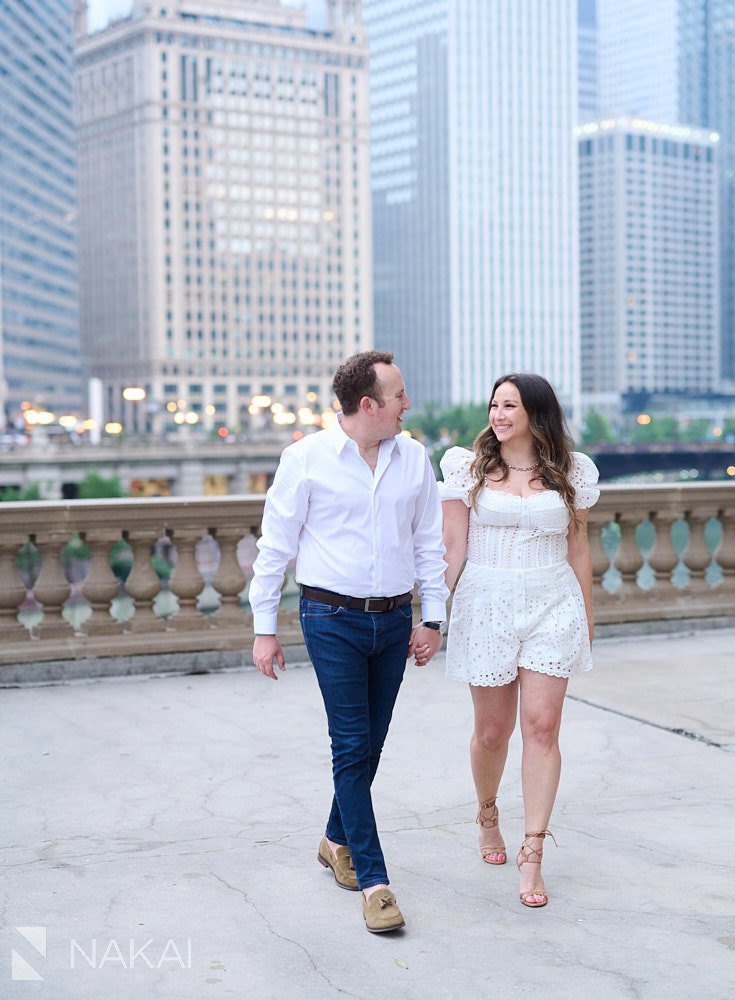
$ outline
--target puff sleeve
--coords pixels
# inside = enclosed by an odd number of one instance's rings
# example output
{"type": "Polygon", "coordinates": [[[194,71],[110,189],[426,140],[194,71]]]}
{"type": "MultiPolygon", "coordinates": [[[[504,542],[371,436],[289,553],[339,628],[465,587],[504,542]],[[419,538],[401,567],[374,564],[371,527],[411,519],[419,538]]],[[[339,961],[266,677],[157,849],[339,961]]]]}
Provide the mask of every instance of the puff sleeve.
{"type": "Polygon", "coordinates": [[[474,457],[473,453],[461,447],[452,447],[445,453],[440,462],[440,467],[443,477],[443,482],[438,483],[439,494],[442,501],[461,499],[468,508],[470,504],[469,496],[473,485],[473,481],[469,470],[474,457]]]}
{"type": "Polygon", "coordinates": [[[576,492],[574,505],[576,509],[585,509],[594,506],[600,495],[600,490],[596,487],[599,477],[599,472],[593,461],[584,453],[572,452],[572,465],[569,479],[576,492]]]}

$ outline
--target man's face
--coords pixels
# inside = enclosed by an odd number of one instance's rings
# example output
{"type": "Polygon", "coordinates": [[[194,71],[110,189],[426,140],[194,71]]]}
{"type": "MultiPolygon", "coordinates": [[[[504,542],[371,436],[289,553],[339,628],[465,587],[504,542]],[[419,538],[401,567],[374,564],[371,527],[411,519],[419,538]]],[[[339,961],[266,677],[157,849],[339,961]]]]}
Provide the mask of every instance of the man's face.
{"type": "Polygon", "coordinates": [[[381,441],[395,436],[401,432],[403,414],[410,409],[410,403],[407,396],[402,376],[399,368],[392,364],[377,363],[375,369],[382,397],[382,407],[375,403],[374,415],[375,427],[380,433],[381,441]]]}

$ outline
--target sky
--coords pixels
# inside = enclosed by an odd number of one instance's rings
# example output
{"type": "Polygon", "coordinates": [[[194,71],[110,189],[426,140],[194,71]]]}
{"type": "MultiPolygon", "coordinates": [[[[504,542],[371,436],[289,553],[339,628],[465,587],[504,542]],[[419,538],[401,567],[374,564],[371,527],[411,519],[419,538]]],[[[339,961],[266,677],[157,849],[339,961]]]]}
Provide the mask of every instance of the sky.
{"type": "MultiPolygon", "coordinates": [[[[132,0],[89,0],[89,24],[90,30],[95,30],[104,26],[111,18],[126,15],[132,7],[132,0]]],[[[321,0],[307,0],[308,6],[316,12],[321,8],[321,0]]],[[[283,0],[288,6],[300,6],[305,0],[283,0]]]]}

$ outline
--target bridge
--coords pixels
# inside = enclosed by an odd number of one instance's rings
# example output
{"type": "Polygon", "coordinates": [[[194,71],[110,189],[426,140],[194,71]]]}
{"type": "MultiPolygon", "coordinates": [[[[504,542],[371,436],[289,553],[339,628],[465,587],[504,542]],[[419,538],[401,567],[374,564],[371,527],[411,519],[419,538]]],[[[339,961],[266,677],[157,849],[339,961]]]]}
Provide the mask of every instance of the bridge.
{"type": "Polygon", "coordinates": [[[678,473],[682,470],[695,469],[700,479],[721,480],[735,475],[735,442],[670,442],[666,443],[611,443],[592,445],[584,447],[598,466],[603,481],[638,473],[678,473]]]}
{"type": "Polygon", "coordinates": [[[0,488],[38,485],[43,500],[76,499],[80,484],[88,473],[94,472],[106,477],[118,476],[123,492],[132,496],[191,496],[264,493],[272,479],[282,450],[291,440],[278,436],[245,443],[217,441],[201,442],[190,439],[174,443],[148,444],[116,441],[96,446],[77,446],[42,443],[0,454],[0,488]]]}

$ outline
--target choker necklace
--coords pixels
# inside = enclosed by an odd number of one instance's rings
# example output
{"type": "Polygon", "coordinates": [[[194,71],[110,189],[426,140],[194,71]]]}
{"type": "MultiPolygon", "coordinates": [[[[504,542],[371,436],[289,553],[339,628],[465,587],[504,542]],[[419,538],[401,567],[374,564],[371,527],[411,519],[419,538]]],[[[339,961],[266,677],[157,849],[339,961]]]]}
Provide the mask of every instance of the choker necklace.
{"type": "Polygon", "coordinates": [[[518,467],[513,465],[508,462],[503,458],[502,460],[507,467],[515,471],[528,472],[532,471],[540,467],[542,463],[540,461],[533,465],[529,467],[518,467]]]}

